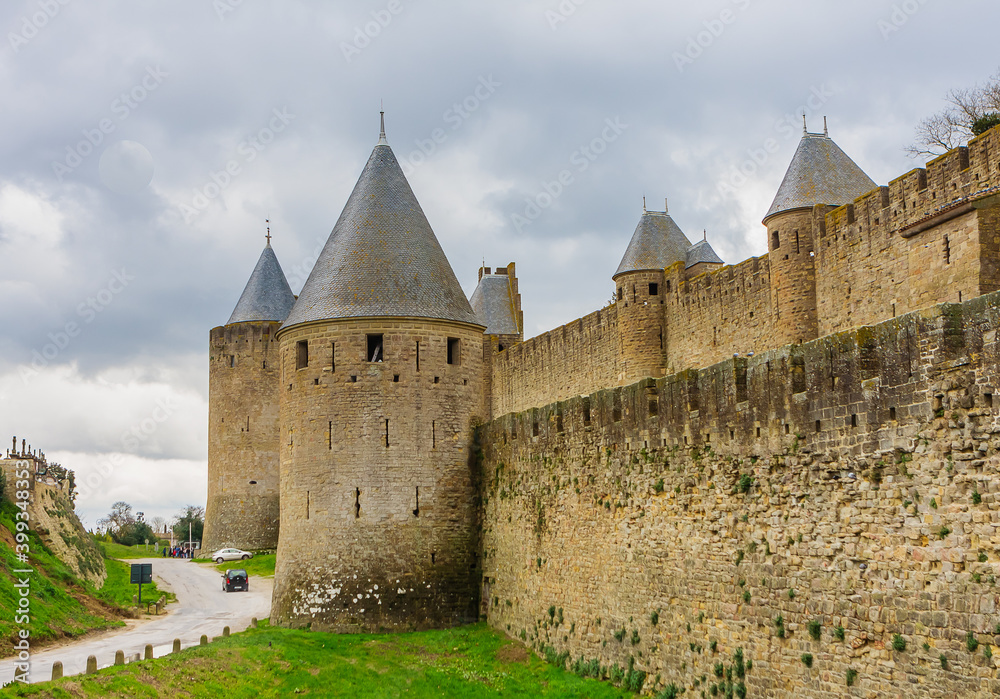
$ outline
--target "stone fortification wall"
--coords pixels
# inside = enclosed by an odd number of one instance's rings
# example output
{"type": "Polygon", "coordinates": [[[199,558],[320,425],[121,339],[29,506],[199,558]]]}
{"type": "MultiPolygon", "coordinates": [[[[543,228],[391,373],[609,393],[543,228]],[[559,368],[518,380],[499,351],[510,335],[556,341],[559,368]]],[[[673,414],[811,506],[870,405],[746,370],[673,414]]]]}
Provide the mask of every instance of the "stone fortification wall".
{"type": "Polygon", "coordinates": [[[737,265],[727,266],[685,281],[683,266],[679,263],[666,271],[666,321],[667,373],[673,373],[692,367],[702,367],[730,358],[736,353],[743,354],[769,347],[773,328],[769,263],[766,255],[760,258],[751,258],[737,265]]]}
{"type": "Polygon", "coordinates": [[[45,458],[34,454],[13,452],[0,460],[0,464],[5,480],[4,498],[15,502],[20,485],[27,479],[29,498],[28,523],[50,550],[78,576],[90,582],[99,588],[107,577],[102,554],[80,521],[74,510],[72,473],[58,465],[48,463],[45,458]],[[27,472],[28,479],[18,478],[27,472]]]}
{"type": "Polygon", "coordinates": [[[998,580],[1000,573],[1000,374],[1000,293],[961,304],[940,306],[869,327],[620,388],[503,416],[482,427],[484,605],[492,625],[582,669],[584,660],[619,678],[630,668],[648,673],[646,688],[683,687],[692,695],[724,696],[729,681],[752,697],[811,698],[839,696],[984,697],[1000,694],[998,580]]]}
{"type": "Polygon", "coordinates": [[[248,550],[275,550],[278,542],[279,504],[279,408],[280,366],[275,334],[281,323],[264,321],[237,323],[212,329],[210,336],[210,383],[208,477],[208,492],[203,551],[208,552],[230,546],[248,550]]]}
{"type": "Polygon", "coordinates": [[[967,147],[958,148],[869,193],[850,204],[838,208],[816,222],[816,272],[820,335],[871,323],[939,303],[962,301],[1000,288],[1000,229],[998,225],[1000,197],[996,196],[1000,182],[1000,129],[994,129],[971,141],[967,147]]]}
{"type": "Polygon", "coordinates": [[[473,427],[483,422],[483,327],[415,318],[370,318],[297,325],[281,332],[281,521],[271,618],[275,624],[341,632],[397,631],[448,627],[477,619],[479,569],[476,494],[472,464],[473,427]]]}
{"type": "Polygon", "coordinates": [[[591,392],[617,384],[621,346],[617,308],[613,305],[492,355],[492,415],[501,415],[591,392]]]}

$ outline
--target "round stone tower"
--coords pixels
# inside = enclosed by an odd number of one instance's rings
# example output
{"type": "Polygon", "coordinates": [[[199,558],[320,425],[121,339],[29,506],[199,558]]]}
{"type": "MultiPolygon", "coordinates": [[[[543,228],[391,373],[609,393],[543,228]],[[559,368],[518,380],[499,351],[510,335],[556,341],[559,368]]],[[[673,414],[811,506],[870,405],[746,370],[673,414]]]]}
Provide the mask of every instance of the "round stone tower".
{"type": "Polygon", "coordinates": [[[768,231],[768,258],[770,267],[772,304],[775,319],[773,341],[774,346],[802,343],[816,338],[818,334],[814,247],[815,241],[813,207],[817,205],[843,205],[874,189],[876,185],[829,136],[825,128],[822,134],[809,133],[804,129],[802,138],[771,206],[763,221],[768,231]]]}
{"type": "Polygon", "coordinates": [[[408,630],[452,626],[478,619],[477,525],[474,480],[473,426],[485,415],[483,388],[483,327],[476,318],[385,137],[384,130],[295,305],[278,334],[281,358],[281,521],[271,618],[274,624],[343,632],[408,630]]]}
{"type": "Polygon", "coordinates": [[[644,209],[642,215],[613,279],[616,285],[615,293],[618,324],[621,344],[619,355],[619,384],[626,385],[647,377],[663,377],[667,362],[666,318],[664,311],[664,302],[666,293],[664,269],[676,263],[685,263],[691,243],[667,212],[648,211],[644,209]]]}
{"type": "Polygon", "coordinates": [[[210,335],[208,493],[202,549],[206,553],[230,546],[248,550],[276,549],[278,541],[279,502],[279,404],[280,370],[276,333],[295,300],[275,255],[268,241],[238,303],[226,325],[212,329],[210,335]]]}

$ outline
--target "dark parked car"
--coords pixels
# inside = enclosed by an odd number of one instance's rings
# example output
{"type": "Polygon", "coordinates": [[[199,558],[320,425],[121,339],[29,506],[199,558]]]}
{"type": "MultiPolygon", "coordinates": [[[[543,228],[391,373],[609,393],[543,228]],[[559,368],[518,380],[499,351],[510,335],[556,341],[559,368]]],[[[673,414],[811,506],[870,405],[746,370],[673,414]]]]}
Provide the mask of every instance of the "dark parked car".
{"type": "Polygon", "coordinates": [[[242,569],[229,569],[223,576],[224,580],[223,585],[224,592],[236,591],[240,590],[249,591],[248,576],[246,571],[242,569]]]}

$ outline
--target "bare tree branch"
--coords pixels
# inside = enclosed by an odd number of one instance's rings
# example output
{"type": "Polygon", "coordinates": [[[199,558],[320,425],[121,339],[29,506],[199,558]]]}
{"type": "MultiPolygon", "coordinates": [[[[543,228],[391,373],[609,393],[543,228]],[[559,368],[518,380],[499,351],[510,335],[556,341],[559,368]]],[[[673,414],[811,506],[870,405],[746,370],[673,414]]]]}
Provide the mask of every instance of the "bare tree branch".
{"type": "Polygon", "coordinates": [[[991,114],[1000,113],[1000,70],[981,87],[977,85],[971,88],[956,88],[949,91],[945,98],[949,106],[943,110],[925,119],[917,126],[915,142],[905,149],[912,156],[936,156],[961,145],[973,137],[973,124],[991,114]]]}

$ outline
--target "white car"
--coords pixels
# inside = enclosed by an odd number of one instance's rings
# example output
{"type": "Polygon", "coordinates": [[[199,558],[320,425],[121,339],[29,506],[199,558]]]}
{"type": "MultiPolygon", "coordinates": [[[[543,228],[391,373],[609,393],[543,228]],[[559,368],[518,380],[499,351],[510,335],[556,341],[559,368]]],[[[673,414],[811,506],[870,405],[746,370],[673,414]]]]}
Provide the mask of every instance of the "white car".
{"type": "Polygon", "coordinates": [[[225,548],[217,551],[212,554],[211,557],[216,563],[223,563],[224,561],[241,560],[245,560],[250,558],[254,555],[252,553],[233,548],[225,548]]]}

